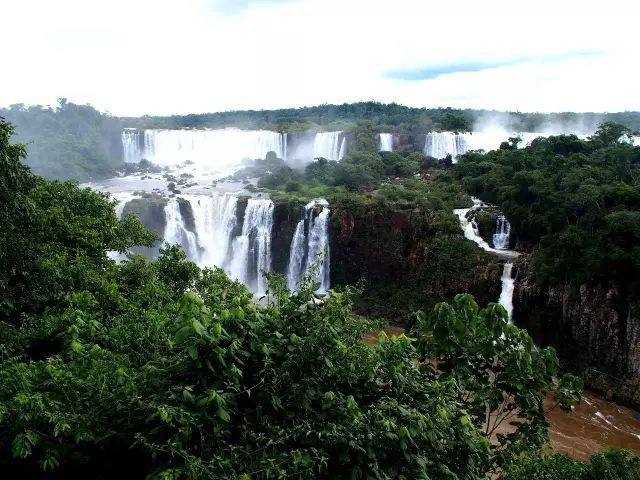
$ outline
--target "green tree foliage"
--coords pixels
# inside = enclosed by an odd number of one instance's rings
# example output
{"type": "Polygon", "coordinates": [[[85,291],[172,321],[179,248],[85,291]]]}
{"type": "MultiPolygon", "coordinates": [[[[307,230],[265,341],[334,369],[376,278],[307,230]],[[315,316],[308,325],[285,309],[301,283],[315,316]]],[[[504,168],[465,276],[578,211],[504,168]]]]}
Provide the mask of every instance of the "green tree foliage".
{"type": "MultiPolygon", "coordinates": [[[[377,324],[351,314],[354,289],[346,288],[321,299],[312,271],[296,294],[287,291],[281,278],[271,275],[264,305],[258,306],[244,286],[229,279],[221,269],[200,269],[175,246],[165,247],[153,263],[135,255],[118,264],[107,259],[106,251],[150,239],[131,218],[119,223],[108,198],[73,185],[34,178],[19,163],[24,148],[7,143],[11,128],[2,123],[2,195],[25,203],[26,219],[4,215],[22,228],[11,227],[16,243],[34,249],[26,262],[15,265],[3,260],[0,271],[11,287],[4,290],[0,364],[0,470],[9,478],[285,478],[478,479],[513,460],[513,454],[538,448],[542,433],[537,399],[550,384],[557,362],[551,350],[533,352],[528,335],[507,324],[505,310],[493,305],[480,311],[469,296],[458,297],[453,305],[437,305],[432,317],[419,316],[415,338],[382,336],[370,347],[361,338],[377,324]],[[482,401],[492,408],[500,394],[516,405],[525,430],[537,433],[495,446],[481,423],[482,401]],[[461,355],[471,355],[468,366],[459,360],[461,355]],[[426,359],[439,361],[436,369],[426,359]]],[[[569,385],[560,385],[562,403],[575,398],[569,385]]]]}
{"type": "Polygon", "coordinates": [[[418,313],[413,327],[419,340],[417,347],[422,361],[440,373],[441,378],[454,381],[458,388],[460,402],[464,403],[472,422],[489,437],[497,434],[498,452],[505,460],[534,448],[540,448],[546,443],[548,423],[545,418],[544,400],[548,392],[553,392],[558,403],[563,409],[570,411],[570,406],[581,398],[582,382],[568,373],[556,385],[555,378],[558,372],[558,360],[552,348],[538,349],[525,331],[509,324],[506,310],[501,305],[492,304],[481,311],[470,295],[457,295],[451,304],[439,303],[430,314],[418,313]],[[508,425],[515,425],[512,432],[508,425]]]}
{"type": "Polygon", "coordinates": [[[636,480],[640,479],[640,457],[624,451],[609,450],[604,452],[592,455],[590,462],[584,462],[576,461],[564,455],[553,455],[542,458],[536,457],[527,457],[517,461],[506,469],[503,480],[523,480],[527,479],[546,480],[636,480]]]}
{"type": "Polygon", "coordinates": [[[0,109],[0,117],[4,117],[15,126],[18,140],[29,145],[29,151],[25,161],[37,175],[63,180],[73,179],[82,181],[113,176],[117,169],[121,167],[123,158],[121,139],[122,123],[117,119],[107,114],[103,114],[88,105],[77,105],[60,98],[56,108],[37,106],[27,107],[19,103],[6,109],[0,109]]]}
{"type": "Polygon", "coordinates": [[[124,251],[134,245],[151,243],[154,238],[131,216],[121,223],[115,216],[112,202],[105,195],[69,182],[48,181],[32,175],[20,161],[26,151],[22,144],[9,145],[12,126],[0,121],[1,202],[0,218],[4,221],[0,233],[0,315],[0,319],[15,323],[22,313],[41,311],[87,281],[97,281],[86,276],[86,270],[93,271],[103,267],[108,261],[104,254],[108,250],[124,251]]]}
{"type": "Polygon", "coordinates": [[[541,282],[617,280],[628,287],[633,296],[640,294],[638,262],[640,194],[640,148],[632,145],[628,140],[628,129],[620,125],[605,122],[589,140],[581,140],[572,135],[535,139],[529,147],[522,149],[501,149],[484,154],[468,153],[461,158],[456,169],[456,174],[470,192],[487,201],[500,205],[520,239],[541,246],[535,257],[536,271],[541,282]]]}

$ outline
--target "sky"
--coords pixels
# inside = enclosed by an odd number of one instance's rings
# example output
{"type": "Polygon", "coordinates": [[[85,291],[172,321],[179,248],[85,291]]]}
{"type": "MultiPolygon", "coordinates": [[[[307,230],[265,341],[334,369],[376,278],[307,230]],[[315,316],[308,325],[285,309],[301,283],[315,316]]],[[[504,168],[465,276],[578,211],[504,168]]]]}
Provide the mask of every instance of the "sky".
{"type": "Polygon", "coordinates": [[[0,107],[16,103],[52,105],[61,97],[122,116],[183,114],[244,109],[266,109],[373,100],[422,107],[481,108],[516,111],[609,111],[640,110],[640,67],[635,49],[640,2],[633,0],[528,0],[392,0],[21,0],[4,2],[2,9],[3,54],[0,58],[0,107]]]}

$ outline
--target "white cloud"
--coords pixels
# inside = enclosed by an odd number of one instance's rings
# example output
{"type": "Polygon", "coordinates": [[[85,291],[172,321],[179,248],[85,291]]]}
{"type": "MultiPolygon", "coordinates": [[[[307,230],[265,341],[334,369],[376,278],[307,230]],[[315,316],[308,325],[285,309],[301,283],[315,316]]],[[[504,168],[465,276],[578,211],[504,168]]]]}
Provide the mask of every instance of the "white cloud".
{"type": "Polygon", "coordinates": [[[640,95],[634,94],[640,75],[634,63],[635,19],[640,7],[622,0],[597,3],[549,0],[523,3],[503,0],[440,2],[410,0],[378,1],[302,0],[295,2],[248,2],[250,6],[229,16],[212,7],[211,0],[113,0],[106,2],[79,0],[23,0],[3,6],[3,36],[7,41],[0,80],[0,106],[18,102],[51,104],[59,96],[124,115],[185,113],[251,108],[272,108],[374,99],[416,106],[444,106],[544,111],[595,111],[640,110],[640,95]],[[549,62],[534,61],[475,72],[455,73],[424,81],[408,81],[385,78],[385,71],[469,62],[493,63],[502,59],[560,57],[568,52],[600,51],[604,54],[549,62]]]}

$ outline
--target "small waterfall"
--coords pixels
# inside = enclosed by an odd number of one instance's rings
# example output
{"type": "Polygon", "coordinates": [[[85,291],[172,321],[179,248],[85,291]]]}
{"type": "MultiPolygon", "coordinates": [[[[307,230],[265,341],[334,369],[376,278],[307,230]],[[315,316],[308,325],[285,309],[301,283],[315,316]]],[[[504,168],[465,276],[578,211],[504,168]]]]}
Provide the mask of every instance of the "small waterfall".
{"type": "Polygon", "coordinates": [[[501,283],[502,287],[499,299],[499,304],[503,306],[507,310],[509,321],[512,324],[513,303],[514,281],[512,275],[513,263],[504,263],[501,279],[501,283]]]}
{"type": "Polygon", "coordinates": [[[393,151],[393,134],[387,133],[380,133],[380,142],[379,151],[393,151]]]}
{"type": "Polygon", "coordinates": [[[315,136],[313,148],[313,158],[317,158],[321,157],[330,160],[340,160],[342,155],[344,154],[345,143],[343,139],[341,144],[341,131],[336,131],[334,132],[318,132],[315,136]]]}
{"type": "Polygon", "coordinates": [[[270,200],[250,198],[247,203],[241,235],[233,239],[231,257],[227,270],[230,276],[245,284],[252,291],[258,294],[263,294],[267,286],[266,281],[261,272],[271,270],[271,236],[273,224],[274,203],[270,200]]]}
{"type": "Polygon", "coordinates": [[[179,164],[187,160],[206,166],[223,166],[235,164],[246,158],[255,159],[263,159],[269,151],[274,151],[279,158],[285,158],[287,151],[287,134],[264,130],[248,131],[230,128],[228,129],[207,130],[179,129],[165,130],[149,129],[142,132],[132,129],[125,129],[122,134],[122,141],[125,162],[137,162],[145,158],[157,164],[167,166],[179,164]]]}
{"type": "Polygon", "coordinates": [[[329,219],[330,211],[327,200],[317,199],[305,205],[303,216],[298,223],[292,240],[287,275],[288,288],[293,292],[297,289],[304,276],[312,265],[321,259],[322,263],[316,275],[316,279],[320,284],[319,291],[327,291],[330,286],[329,226],[329,219]]]}
{"type": "Polygon", "coordinates": [[[180,244],[190,259],[197,259],[199,254],[196,235],[187,229],[179,207],[177,199],[170,199],[164,209],[166,220],[166,225],[164,233],[164,242],[171,244],[180,244]]]}
{"type": "Polygon", "coordinates": [[[462,134],[451,132],[431,132],[426,135],[424,151],[425,155],[438,159],[442,159],[449,155],[454,159],[468,150],[467,138],[469,134],[462,134]]]}
{"type": "MultiPolygon", "coordinates": [[[[471,213],[481,208],[488,206],[478,199],[472,196],[473,205],[471,208],[459,209],[454,209],[454,213],[458,218],[465,237],[466,238],[473,241],[481,248],[486,251],[498,254],[504,257],[515,257],[519,255],[519,253],[515,251],[506,249],[492,248],[480,235],[477,224],[475,220],[475,216],[471,213]]],[[[504,220],[508,223],[506,219],[504,220]]]]}
{"type": "Polygon", "coordinates": [[[510,229],[511,229],[510,224],[503,214],[497,217],[496,224],[496,231],[493,235],[493,244],[495,249],[500,250],[508,250],[509,246],[510,229]]]}
{"type": "Polygon", "coordinates": [[[343,137],[342,139],[338,157],[338,161],[342,160],[346,152],[346,137],[343,137]]]}

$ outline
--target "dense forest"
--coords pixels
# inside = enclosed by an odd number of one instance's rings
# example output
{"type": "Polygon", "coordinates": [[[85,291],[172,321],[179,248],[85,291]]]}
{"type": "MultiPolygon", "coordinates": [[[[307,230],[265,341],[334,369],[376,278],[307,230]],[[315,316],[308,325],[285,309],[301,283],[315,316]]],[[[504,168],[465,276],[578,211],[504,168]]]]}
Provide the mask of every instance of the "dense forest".
{"type": "Polygon", "coordinates": [[[4,227],[0,233],[0,431],[0,467],[7,478],[346,478],[441,478],[476,479],[501,469],[506,478],[523,478],[537,471],[556,478],[638,478],[638,458],[622,451],[600,454],[588,465],[557,456],[542,459],[539,455],[547,437],[543,403],[547,391],[552,391],[560,408],[579,400],[581,382],[570,374],[558,379],[558,361],[552,349],[536,349],[526,332],[508,323],[505,310],[495,303],[481,309],[470,295],[461,295],[428,311],[416,313],[408,335],[390,338],[383,334],[370,346],[362,336],[381,324],[352,315],[352,303],[359,290],[346,286],[318,303],[312,274],[295,294],[286,290],[280,277],[271,275],[265,304],[256,306],[244,286],[230,280],[221,269],[199,269],[178,247],[166,247],[152,263],[137,255],[117,264],[106,255],[109,250],[124,252],[132,245],[149,245],[156,239],[132,216],[117,220],[111,199],[91,190],[34,176],[23,163],[26,147],[10,142],[12,126],[0,122],[0,214],[4,227]],[[506,434],[494,435],[509,424],[506,434]]]}

